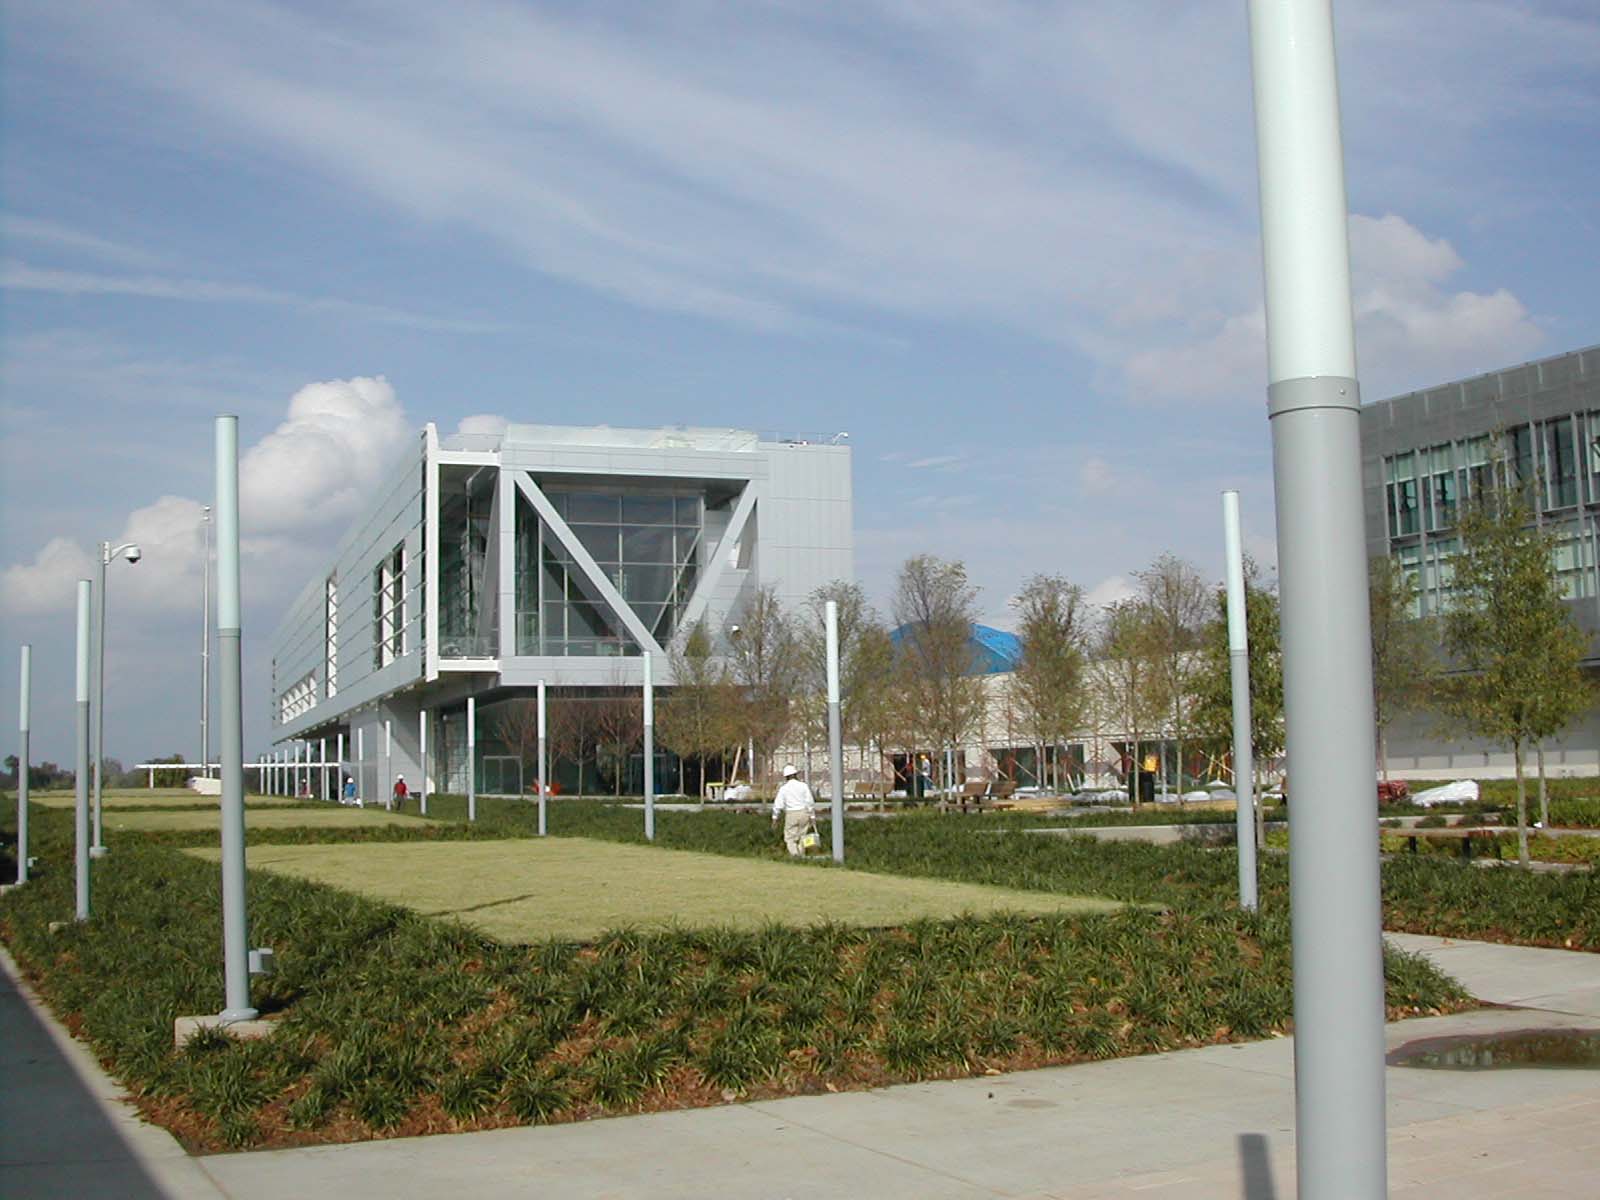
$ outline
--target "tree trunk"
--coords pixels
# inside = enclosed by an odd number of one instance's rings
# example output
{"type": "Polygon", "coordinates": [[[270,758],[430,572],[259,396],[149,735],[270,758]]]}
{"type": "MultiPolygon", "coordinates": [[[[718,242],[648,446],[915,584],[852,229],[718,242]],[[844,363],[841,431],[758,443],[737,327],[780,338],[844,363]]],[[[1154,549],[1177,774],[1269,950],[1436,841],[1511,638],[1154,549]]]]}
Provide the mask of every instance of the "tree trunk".
{"type": "Polygon", "coordinates": [[[1526,785],[1523,756],[1523,747],[1520,741],[1513,742],[1513,748],[1517,788],[1518,857],[1520,865],[1525,869],[1529,869],[1531,865],[1527,832],[1526,785]]]}
{"type": "Polygon", "coordinates": [[[1378,762],[1381,778],[1385,783],[1389,782],[1389,774],[1387,762],[1387,754],[1386,731],[1383,725],[1379,724],[1376,731],[1377,735],[1376,741],[1378,754],[1378,762]]]}
{"type": "Polygon", "coordinates": [[[1538,777],[1538,789],[1540,813],[1540,827],[1548,829],[1550,821],[1548,807],[1547,782],[1545,759],[1542,742],[1538,742],[1536,746],[1536,757],[1538,777]]]}
{"type": "MultiPolygon", "coordinates": [[[[1256,840],[1256,845],[1259,852],[1265,845],[1264,816],[1264,808],[1261,798],[1261,788],[1259,782],[1259,772],[1255,765],[1257,761],[1252,754],[1253,775],[1257,778],[1252,779],[1251,800],[1256,840]]],[[[1236,797],[1238,792],[1237,777],[1237,771],[1235,771],[1236,797]]]]}
{"type": "Polygon", "coordinates": [[[584,770],[584,757],[583,748],[580,742],[578,749],[577,760],[577,794],[580,798],[583,794],[584,770]]]}

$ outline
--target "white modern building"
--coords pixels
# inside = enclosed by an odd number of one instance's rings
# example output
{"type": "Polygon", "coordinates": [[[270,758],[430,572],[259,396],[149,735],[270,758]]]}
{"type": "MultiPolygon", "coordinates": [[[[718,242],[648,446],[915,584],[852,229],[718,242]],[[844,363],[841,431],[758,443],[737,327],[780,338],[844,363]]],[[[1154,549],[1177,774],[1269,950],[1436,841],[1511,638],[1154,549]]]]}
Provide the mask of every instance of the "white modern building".
{"type": "MultiPolygon", "coordinates": [[[[540,680],[559,695],[640,689],[644,652],[650,652],[655,683],[672,685],[668,647],[700,622],[720,649],[756,588],[771,586],[791,611],[824,583],[853,577],[851,455],[841,439],[768,439],[742,429],[632,429],[511,424],[502,434],[442,436],[429,424],[415,448],[385,476],[389,483],[300,593],[274,637],[272,659],[273,740],[313,759],[338,753],[366,796],[383,796],[397,774],[419,783],[425,736],[429,779],[434,790],[467,791],[468,698],[482,730],[486,707],[531,696],[540,680]]],[[[520,760],[514,785],[504,755],[481,733],[473,738],[479,791],[523,791],[520,760]]]]}

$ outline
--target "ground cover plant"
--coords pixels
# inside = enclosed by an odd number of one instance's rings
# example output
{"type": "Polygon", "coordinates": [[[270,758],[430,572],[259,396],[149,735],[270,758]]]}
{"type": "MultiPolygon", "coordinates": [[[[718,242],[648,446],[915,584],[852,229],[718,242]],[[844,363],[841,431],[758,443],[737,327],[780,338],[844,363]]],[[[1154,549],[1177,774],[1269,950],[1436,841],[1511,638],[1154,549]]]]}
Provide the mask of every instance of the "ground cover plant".
{"type": "MultiPolygon", "coordinates": [[[[211,1034],[172,1051],[172,1017],[218,1009],[221,997],[217,867],[152,836],[127,835],[97,868],[94,920],[50,934],[48,925],[72,913],[69,814],[37,811],[40,872],[27,886],[0,899],[0,934],[54,1008],[131,1089],[147,1112],[197,1148],[288,1144],[502,1126],[1035,1066],[1264,1036],[1289,1028],[1291,999],[1288,924],[1281,911],[1254,917],[1217,902],[1038,917],[994,915],[871,930],[835,924],[737,930],[714,926],[657,933],[617,928],[586,942],[495,943],[459,925],[306,881],[250,872],[252,942],[275,947],[279,971],[256,983],[255,1003],[279,1022],[271,1038],[250,1044],[211,1034]]],[[[1445,1010],[1466,1003],[1458,989],[1421,959],[1391,953],[1386,959],[1390,1016],[1445,1010]]],[[[780,868],[812,879],[832,869],[783,864],[780,868]]]]}
{"type": "MultiPolygon", "coordinates": [[[[1032,914],[1114,910],[1118,901],[856,871],[795,870],[792,864],[577,838],[256,847],[249,857],[251,868],[331,884],[437,916],[455,917],[501,941],[525,941],[535,936],[587,942],[618,926],[658,930],[696,920],[749,929],[780,920],[795,925],[824,922],[883,927],[911,921],[1001,911],[1032,914]]],[[[190,851],[216,862],[219,852],[211,847],[190,851]]]]}

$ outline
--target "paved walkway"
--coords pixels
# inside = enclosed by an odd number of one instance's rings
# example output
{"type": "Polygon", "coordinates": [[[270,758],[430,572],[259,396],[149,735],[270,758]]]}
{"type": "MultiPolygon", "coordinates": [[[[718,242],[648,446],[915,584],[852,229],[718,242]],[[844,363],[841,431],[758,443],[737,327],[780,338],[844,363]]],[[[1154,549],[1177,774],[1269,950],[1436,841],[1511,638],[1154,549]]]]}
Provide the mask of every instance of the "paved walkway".
{"type": "MultiPolygon", "coordinates": [[[[785,1198],[868,1197],[967,1200],[993,1197],[1080,1200],[1141,1197],[1288,1200],[1294,1196],[1292,1038],[1007,1075],[556,1126],[186,1159],[203,1180],[175,1170],[170,1150],[153,1164],[173,1179],[121,1175],[135,1158],[151,1174],[148,1149],[117,1159],[77,1142],[48,1150],[62,1171],[55,1191],[48,1173],[12,1177],[13,1146],[36,1146],[50,1130],[13,1128],[10,1113],[41,1108],[51,1092],[76,1091],[67,1071],[36,1060],[8,1079],[6,1092],[21,1092],[0,1122],[0,1194],[225,1196],[235,1200],[280,1200],[287,1195],[380,1196],[397,1200],[452,1194],[477,1198],[785,1198]],[[166,1191],[131,1190],[128,1178],[166,1191]]],[[[1600,1197],[1600,1071],[1509,1070],[1460,1072],[1389,1068],[1388,1095],[1391,1197],[1600,1197]]],[[[1600,956],[1396,936],[1396,941],[1430,954],[1486,999],[1527,996],[1562,1008],[1492,1009],[1390,1025],[1390,1047],[1425,1037],[1531,1028],[1594,1027],[1600,956]]]]}

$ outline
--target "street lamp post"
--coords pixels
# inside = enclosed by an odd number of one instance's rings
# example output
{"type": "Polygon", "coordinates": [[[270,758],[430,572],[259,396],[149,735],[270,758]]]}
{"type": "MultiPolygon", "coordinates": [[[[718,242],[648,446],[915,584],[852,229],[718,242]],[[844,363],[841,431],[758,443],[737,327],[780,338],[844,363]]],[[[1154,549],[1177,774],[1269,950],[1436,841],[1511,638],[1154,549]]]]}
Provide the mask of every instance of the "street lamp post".
{"type": "Polygon", "coordinates": [[[211,552],[211,506],[203,506],[202,516],[204,537],[202,565],[203,590],[202,641],[201,720],[202,752],[201,761],[203,778],[209,779],[209,718],[210,600],[211,552]]]}
{"type": "Polygon", "coordinates": [[[113,547],[109,541],[102,541],[96,586],[98,610],[96,629],[96,690],[94,706],[93,804],[93,842],[90,852],[93,857],[103,857],[107,852],[103,839],[102,812],[102,779],[104,756],[103,734],[104,730],[106,585],[106,567],[116,558],[125,557],[130,564],[138,562],[142,555],[141,547],[130,542],[113,547]]]}

